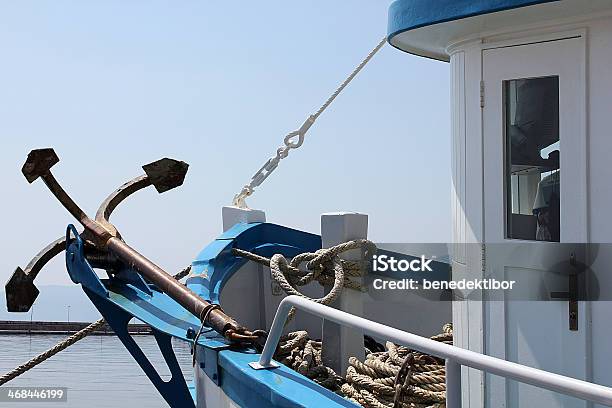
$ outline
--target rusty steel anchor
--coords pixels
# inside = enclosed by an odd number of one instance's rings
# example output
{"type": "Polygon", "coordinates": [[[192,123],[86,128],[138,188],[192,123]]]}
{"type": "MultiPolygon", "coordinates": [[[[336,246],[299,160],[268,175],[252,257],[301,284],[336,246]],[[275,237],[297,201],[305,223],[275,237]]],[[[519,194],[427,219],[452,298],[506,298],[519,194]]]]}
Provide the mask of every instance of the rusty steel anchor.
{"type": "MultiPolygon", "coordinates": [[[[43,180],[49,189],[66,209],[82,224],[95,247],[100,250],[116,256],[118,260],[130,266],[148,280],[191,313],[217,332],[233,342],[242,343],[252,343],[260,340],[261,335],[256,332],[252,332],[241,326],[218,306],[210,303],[200,297],[194,292],[179,282],[175,278],[131,247],[121,239],[115,227],[109,222],[104,221],[105,213],[103,209],[101,215],[102,220],[91,220],[69,196],[53,176],[50,169],[60,160],[52,149],[41,149],[31,151],[22,170],[27,180],[31,183],[39,177],[43,180]]],[[[120,199],[110,197],[107,202],[107,208],[111,208],[120,199]]],[[[115,197],[121,197],[122,193],[118,193],[115,197]]]]}
{"type": "MultiPolygon", "coordinates": [[[[96,221],[118,234],[116,230],[108,220],[111,214],[121,202],[134,193],[149,186],[153,186],[160,193],[179,187],[183,183],[188,167],[187,163],[168,158],[164,158],[143,166],[145,174],[137,177],[124,184],[105,199],[100,206],[96,214],[96,221]]],[[[24,269],[18,266],[5,286],[7,306],[8,312],[28,312],[40,292],[33,282],[44,266],[57,255],[66,249],[66,237],[63,235],[42,249],[28,264],[24,269]]],[[[30,153],[32,160],[27,161],[22,170],[29,182],[35,181],[34,173],[45,173],[43,163],[51,167],[60,160],[52,149],[39,149],[30,153]]],[[[113,267],[117,260],[98,250],[90,242],[86,241],[88,243],[86,256],[92,266],[107,269],[113,267]]],[[[58,184],[48,171],[47,179],[52,183],[58,184]]]]}

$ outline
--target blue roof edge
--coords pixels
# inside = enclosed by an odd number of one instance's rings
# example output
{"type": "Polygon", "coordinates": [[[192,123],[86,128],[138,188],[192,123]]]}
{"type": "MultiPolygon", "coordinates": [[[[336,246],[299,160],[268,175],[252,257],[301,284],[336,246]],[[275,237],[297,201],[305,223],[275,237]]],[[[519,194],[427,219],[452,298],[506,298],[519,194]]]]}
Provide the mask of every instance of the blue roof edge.
{"type": "MultiPolygon", "coordinates": [[[[535,5],[544,3],[557,2],[562,0],[434,0],[396,0],[389,6],[387,40],[389,44],[403,51],[407,52],[395,46],[392,41],[393,37],[404,32],[424,27],[486,14],[535,5]]],[[[422,56],[428,57],[424,54],[415,54],[422,56]]]]}

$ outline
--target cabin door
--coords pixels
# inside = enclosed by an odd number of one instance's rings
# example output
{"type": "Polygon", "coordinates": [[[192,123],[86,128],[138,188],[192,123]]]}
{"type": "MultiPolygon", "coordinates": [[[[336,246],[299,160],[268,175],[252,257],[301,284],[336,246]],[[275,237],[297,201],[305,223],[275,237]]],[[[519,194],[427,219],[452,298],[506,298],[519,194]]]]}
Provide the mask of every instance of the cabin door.
{"type": "MultiPolygon", "coordinates": [[[[562,292],[568,292],[571,284],[571,272],[577,263],[584,262],[584,243],[587,237],[586,196],[585,97],[585,54],[583,37],[579,34],[557,40],[549,39],[522,44],[507,44],[482,51],[484,212],[485,259],[484,276],[519,281],[520,292],[491,295],[484,292],[484,341],[486,353],[504,359],[581,379],[588,379],[589,356],[588,349],[588,317],[584,302],[570,302],[562,292]]],[[[488,407],[587,407],[586,402],[490,375],[485,378],[485,400],[488,407]]]]}

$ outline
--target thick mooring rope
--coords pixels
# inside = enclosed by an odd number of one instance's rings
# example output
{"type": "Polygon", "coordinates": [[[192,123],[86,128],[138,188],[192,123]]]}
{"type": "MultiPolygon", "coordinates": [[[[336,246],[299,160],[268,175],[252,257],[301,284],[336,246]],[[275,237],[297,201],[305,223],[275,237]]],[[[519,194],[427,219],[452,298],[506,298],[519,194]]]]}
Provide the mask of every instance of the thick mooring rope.
{"type": "Polygon", "coordinates": [[[4,384],[29,370],[80,340],[101,327],[105,324],[105,319],[100,319],[60,342],[51,348],[33,358],[27,362],[19,366],[0,377],[0,386],[4,384]]]}
{"type": "MultiPolygon", "coordinates": [[[[446,393],[445,380],[445,366],[443,360],[387,342],[385,351],[370,352],[366,349],[367,356],[364,362],[350,356],[346,377],[341,377],[332,369],[324,365],[321,356],[322,341],[309,339],[307,331],[296,331],[282,337],[275,355],[275,359],[323,386],[367,408],[439,408],[445,406],[446,393]]],[[[362,290],[350,277],[363,276],[365,256],[375,254],[376,247],[372,242],[363,239],[348,242],[312,253],[299,254],[290,261],[278,254],[268,258],[239,249],[232,249],[234,254],[270,267],[272,277],[288,295],[297,295],[324,304],[330,304],[339,297],[344,286],[362,290]],[[325,297],[313,299],[300,292],[297,288],[316,280],[323,285],[333,284],[331,291],[325,297]],[[362,261],[347,261],[340,259],[338,255],[352,249],[364,249],[362,261]],[[300,265],[305,262],[306,271],[300,270],[300,265]]],[[[452,325],[448,324],[443,327],[443,333],[430,338],[434,340],[452,344],[452,325]]],[[[293,308],[288,321],[294,314],[293,308]]]]}
{"type": "MultiPolygon", "coordinates": [[[[363,362],[354,357],[349,358],[350,365],[344,378],[340,376],[330,368],[324,366],[321,357],[321,341],[309,339],[306,331],[291,332],[282,338],[275,355],[275,359],[316,382],[366,408],[444,408],[446,396],[444,361],[440,359],[387,342],[385,352],[367,352],[367,357],[363,362]]],[[[452,326],[448,324],[443,327],[443,333],[430,338],[452,345],[452,326]]]]}
{"type": "Polygon", "coordinates": [[[288,334],[282,337],[274,357],[278,361],[299,373],[309,378],[328,389],[337,392],[344,382],[344,379],[335,373],[334,370],[323,365],[321,354],[321,341],[309,339],[307,331],[297,331],[288,334]]]}
{"type": "MultiPolygon", "coordinates": [[[[349,359],[350,366],[347,370],[346,381],[342,386],[341,393],[352,400],[367,408],[399,408],[444,407],[446,397],[445,374],[444,360],[388,342],[386,343],[387,351],[368,354],[364,363],[353,357],[349,359]]],[[[431,339],[452,345],[452,325],[446,324],[443,328],[443,333],[432,337],[431,339]]]]}
{"type": "MultiPolygon", "coordinates": [[[[359,239],[345,242],[329,248],[323,248],[313,253],[307,252],[299,254],[289,261],[282,254],[276,254],[269,258],[253,253],[239,249],[232,249],[233,254],[257,262],[270,268],[272,278],[276,281],[287,295],[296,295],[324,305],[329,305],[336,301],[345,287],[357,290],[362,290],[362,286],[350,278],[363,276],[365,260],[376,252],[376,245],[367,239],[359,239]],[[320,298],[312,298],[299,291],[298,287],[306,285],[316,280],[322,285],[332,285],[331,291],[320,298]],[[362,249],[362,261],[349,261],[341,259],[338,255],[354,249],[362,249]],[[306,271],[299,268],[305,263],[306,271]]],[[[287,321],[292,320],[296,310],[292,308],[287,321]]]]}
{"type": "MultiPolygon", "coordinates": [[[[0,386],[10,381],[67,348],[102,327],[105,323],[105,319],[102,318],[84,328],[58,343],[51,348],[40,354],[39,354],[25,363],[8,372],[0,377],[0,386]]],[[[179,280],[188,275],[191,269],[191,266],[189,266],[174,276],[175,279],[179,280]]]]}

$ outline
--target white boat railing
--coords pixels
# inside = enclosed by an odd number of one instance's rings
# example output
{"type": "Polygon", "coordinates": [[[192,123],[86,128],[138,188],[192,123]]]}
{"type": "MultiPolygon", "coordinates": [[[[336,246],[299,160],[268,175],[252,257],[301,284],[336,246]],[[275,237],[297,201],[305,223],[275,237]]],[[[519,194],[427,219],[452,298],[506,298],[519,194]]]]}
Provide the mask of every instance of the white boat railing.
{"type": "Polygon", "coordinates": [[[259,369],[279,367],[271,360],[279,341],[291,307],[294,307],[338,324],[358,329],[371,336],[387,339],[397,344],[445,359],[446,365],[446,407],[451,408],[461,407],[461,366],[466,366],[535,386],[608,406],[612,406],[612,388],[522,365],[432,340],[378,323],[293,295],[282,300],[279,306],[259,361],[250,364],[251,368],[259,369]]]}

